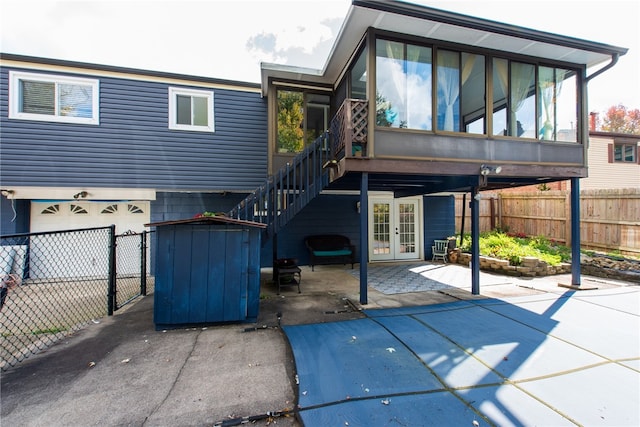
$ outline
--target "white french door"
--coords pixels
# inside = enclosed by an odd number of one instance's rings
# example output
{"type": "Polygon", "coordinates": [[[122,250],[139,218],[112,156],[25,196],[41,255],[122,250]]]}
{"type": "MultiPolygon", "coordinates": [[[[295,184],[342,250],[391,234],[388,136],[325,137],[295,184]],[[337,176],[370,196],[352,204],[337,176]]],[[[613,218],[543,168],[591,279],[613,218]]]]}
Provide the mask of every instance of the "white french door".
{"type": "Polygon", "coordinates": [[[421,241],[420,237],[421,223],[421,198],[411,198],[395,199],[391,197],[374,197],[369,198],[369,257],[370,261],[420,259],[421,255],[421,241]]]}

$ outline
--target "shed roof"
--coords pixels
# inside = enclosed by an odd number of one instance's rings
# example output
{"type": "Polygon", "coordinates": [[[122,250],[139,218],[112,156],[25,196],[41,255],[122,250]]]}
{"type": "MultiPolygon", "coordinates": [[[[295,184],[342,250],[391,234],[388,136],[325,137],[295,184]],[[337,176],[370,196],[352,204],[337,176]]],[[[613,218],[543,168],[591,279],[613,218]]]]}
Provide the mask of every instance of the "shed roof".
{"type": "Polygon", "coordinates": [[[179,220],[174,220],[151,223],[145,224],[145,227],[152,227],[182,224],[230,224],[241,225],[260,228],[266,228],[267,224],[250,221],[240,220],[220,215],[218,216],[207,216],[191,218],[179,220]]]}

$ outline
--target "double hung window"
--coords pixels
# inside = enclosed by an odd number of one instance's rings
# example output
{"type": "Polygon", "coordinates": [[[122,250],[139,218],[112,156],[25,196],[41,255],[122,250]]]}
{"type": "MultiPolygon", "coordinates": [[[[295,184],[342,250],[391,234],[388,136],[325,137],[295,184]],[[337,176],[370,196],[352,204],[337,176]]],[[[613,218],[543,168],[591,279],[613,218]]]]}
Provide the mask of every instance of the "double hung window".
{"type": "Polygon", "coordinates": [[[16,119],[60,122],[99,125],[99,81],[95,79],[80,78],[65,76],[17,72],[10,71],[9,77],[10,83],[9,118],[16,119]]]}
{"type": "Polygon", "coordinates": [[[612,145],[612,153],[610,153],[610,162],[623,163],[638,163],[637,150],[637,145],[635,142],[629,143],[625,143],[617,141],[612,145]]]}

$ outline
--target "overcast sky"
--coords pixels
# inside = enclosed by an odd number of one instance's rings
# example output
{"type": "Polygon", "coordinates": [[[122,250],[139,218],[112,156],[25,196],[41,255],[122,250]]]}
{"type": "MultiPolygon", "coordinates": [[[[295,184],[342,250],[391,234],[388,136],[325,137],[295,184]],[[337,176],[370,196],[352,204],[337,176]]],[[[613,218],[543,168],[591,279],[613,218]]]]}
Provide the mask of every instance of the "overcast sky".
{"type": "MultiPolygon", "coordinates": [[[[73,1],[33,0],[0,0],[1,52],[9,53],[244,81],[260,82],[260,61],[322,69],[337,32],[350,6],[350,0],[233,1],[213,0],[77,0],[73,1]]],[[[413,0],[419,4],[515,25],[627,48],[628,52],[615,67],[591,81],[589,85],[589,111],[604,112],[609,106],[621,103],[629,108],[640,108],[640,2],[636,0],[610,1],[559,0],[555,1],[528,0],[478,1],[440,0],[413,0]]]]}

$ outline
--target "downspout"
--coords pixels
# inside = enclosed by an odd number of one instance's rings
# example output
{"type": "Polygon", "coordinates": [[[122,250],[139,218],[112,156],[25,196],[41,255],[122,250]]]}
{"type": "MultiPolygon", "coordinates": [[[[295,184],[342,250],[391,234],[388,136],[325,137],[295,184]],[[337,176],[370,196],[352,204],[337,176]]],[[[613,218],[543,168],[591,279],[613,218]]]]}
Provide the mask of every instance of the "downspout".
{"type": "Polygon", "coordinates": [[[585,78],[585,82],[588,84],[589,81],[593,78],[597,76],[606,71],[614,66],[615,66],[618,61],[620,55],[616,53],[614,54],[613,54],[611,58],[611,62],[604,67],[598,70],[589,76],[585,78]]]}
{"type": "MultiPolygon", "coordinates": [[[[581,248],[580,229],[580,193],[579,178],[571,178],[571,252],[572,256],[571,287],[579,288],[581,283],[580,246],[581,248]]],[[[586,88],[590,80],[611,68],[618,62],[619,54],[613,54],[610,63],[595,72],[586,78],[583,87],[583,93],[587,95],[586,88]]],[[[588,130],[583,132],[585,137],[585,141],[588,145],[588,130]]],[[[586,107],[587,103],[585,99],[582,104],[586,107]]]]}

